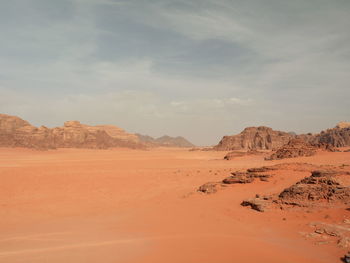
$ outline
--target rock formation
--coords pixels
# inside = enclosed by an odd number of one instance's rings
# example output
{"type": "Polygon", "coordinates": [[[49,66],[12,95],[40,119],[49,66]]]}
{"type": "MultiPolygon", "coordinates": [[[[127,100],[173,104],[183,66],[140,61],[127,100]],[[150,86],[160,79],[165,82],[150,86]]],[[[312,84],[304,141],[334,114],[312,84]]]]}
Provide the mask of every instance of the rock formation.
{"type": "Polygon", "coordinates": [[[42,126],[38,128],[23,120],[17,117],[1,114],[0,117],[0,146],[7,147],[23,147],[41,149],[68,148],[99,148],[103,149],[111,147],[146,148],[144,144],[140,143],[135,135],[129,134],[117,127],[113,126],[90,126],[82,124],[77,121],[69,121],[65,122],[63,127],[58,127],[50,129],[46,127],[42,126]]]}
{"type": "Polygon", "coordinates": [[[270,204],[270,199],[269,197],[265,197],[261,198],[258,194],[255,198],[253,198],[245,200],[242,201],[241,206],[247,206],[251,207],[251,209],[261,212],[264,212],[269,208],[270,204]]]}
{"type": "MultiPolygon", "coordinates": [[[[327,168],[319,170],[312,170],[311,175],[301,180],[280,192],[280,193],[267,196],[261,196],[258,194],[253,198],[243,200],[241,204],[243,206],[249,206],[253,209],[262,212],[266,211],[266,209],[278,209],[297,208],[301,209],[305,208],[310,209],[314,208],[318,209],[323,208],[348,208],[350,204],[350,169],[344,169],[344,166],[334,167],[327,166],[327,168]]],[[[308,170],[317,166],[294,163],[296,164],[284,164],[267,167],[285,171],[286,172],[291,169],[295,171],[311,171],[308,170]]]]}
{"type": "Polygon", "coordinates": [[[314,138],[311,138],[310,143],[314,145],[318,145],[327,144],[336,147],[341,147],[350,146],[350,127],[346,127],[342,128],[338,127],[336,127],[332,129],[327,129],[326,131],[322,131],[321,133],[314,136],[314,138]]]}
{"type": "Polygon", "coordinates": [[[136,134],[137,135],[139,140],[144,143],[152,147],[160,147],[158,146],[167,147],[181,147],[185,148],[194,147],[194,145],[186,139],[185,138],[180,136],[176,137],[171,137],[166,135],[155,139],[155,138],[146,135],[136,134]]]}
{"type": "Polygon", "coordinates": [[[268,181],[269,178],[273,176],[274,175],[268,174],[265,173],[268,172],[276,170],[278,166],[262,166],[264,167],[252,168],[248,169],[245,171],[237,171],[230,174],[232,175],[224,179],[220,182],[209,182],[202,185],[197,189],[197,191],[208,194],[216,193],[218,189],[219,186],[223,186],[221,187],[227,186],[233,184],[246,184],[254,182],[255,179],[260,179],[260,181],[264,181],[264,182],[268,181]]]}
{"type": "Polygon", "coordinates": [[[290,139],[295,137],[291,134],[286,132],[276,131],[268,127],[261,126],[259,127],[249,127],[243,130],[240,134],[231,136],[224,136],[217,146],[214,147],[214,150],[223,150],[227,151],[238,150],[273,150],[278,148],[289,142],[290,139]]]}
{"type": "Polygon", "coordinates": [[[261,174],[262,172],[266,172],[264,171],[256,171],[248,170],[245,172],[233,172],[231,176],[226,178],[222,181],[225,184],[242,184],[251,183],[256,179],[258,178],[259,179],[262,181],[268,181],[268,177],[269,178],[273,175],[267,174],[261,174]]]}
{"type": "Polygon", "coordinates": [[[270,157],[266,158],[266,160],[275,160],[287,158],[292,158],[304,156],[311,156],[316,154],[316,147],[313,146],[306,142],[300,138],[293,138],[295,139],[291,139],[288,143],[284,145],[271,155],[270,157]]]}
{"type": "Polygon", "coordinates": [[[301,206],[307,206],[313,203],[317,202],[319,206],[323,201],[327,203],[333,202],[339,202],[347,205],[350,204],[350,187],[349,172],[328,170],[318,170],[312,172],[311,176],[305,178],[290,187],[285,189],[279,194],[278,198],[283,204],[287,204],[301,206]]]}

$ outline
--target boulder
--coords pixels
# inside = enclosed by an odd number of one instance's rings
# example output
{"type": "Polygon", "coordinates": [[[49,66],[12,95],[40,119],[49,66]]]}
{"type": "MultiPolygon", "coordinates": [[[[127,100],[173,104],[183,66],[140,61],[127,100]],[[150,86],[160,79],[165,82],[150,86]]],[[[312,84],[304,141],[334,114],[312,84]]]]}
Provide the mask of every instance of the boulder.
{"type": "Polygon", "coordinates": [[[207,183],[206,183],[199,187],[198,190],[200,192],[208,194],[216,193],[217,192],[217,188],[218,184],[217,182],[209,182],[207,183]]]}

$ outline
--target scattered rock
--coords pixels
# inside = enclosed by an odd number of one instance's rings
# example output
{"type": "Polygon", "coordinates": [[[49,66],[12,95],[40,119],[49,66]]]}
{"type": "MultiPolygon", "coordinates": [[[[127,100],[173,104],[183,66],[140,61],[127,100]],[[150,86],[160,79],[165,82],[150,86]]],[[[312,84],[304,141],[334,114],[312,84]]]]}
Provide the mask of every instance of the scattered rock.
{"type": "Polygon", "coordinates": [[[209,182],[204,184],[198,188],[198,191],[201,192],[208,194],[212,194],[217,192],[217,188],[218,184],[217,182],[209,182]]]}
{"type": "Polygon", "coordinates": [[[232,176],[225,178],[222,182],[225,184],[244,184],[253,182],[255,178],[254,177],[253,175],[248,173],[242,172],[235,172],[231,174],[233,175],[232,176]]]}
{"type": "Polygon", "coordinates": [[[277,167],[271,166],[262,166],[264,167],[255,168],[251,168],[247,169],[247,172],[252,173],[260,173],[265,172],[272,171],[277,169],[277,167]]]}
{"type": "Polygon", "coordinates": [[[251,198],[253,199],[248,199],[243,201],[241,204],[241,206],[249,206],[254,210],[261,212],[265,212],[267,208],[268,204],[268,203],[265,199],[257,198],[251,198]]]}

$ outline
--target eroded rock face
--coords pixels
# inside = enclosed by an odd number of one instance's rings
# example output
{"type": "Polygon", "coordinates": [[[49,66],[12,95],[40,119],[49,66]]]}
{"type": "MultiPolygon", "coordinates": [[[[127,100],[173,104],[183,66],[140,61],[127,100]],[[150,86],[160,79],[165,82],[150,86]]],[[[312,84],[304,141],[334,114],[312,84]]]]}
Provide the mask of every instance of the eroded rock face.
{"type": "Polygon", "coordinates": [[[335,128],[328,129],[324,131],[322,131],[318,134],[306,134],[298,135],[297,137],[302,139],[312,145],[325,150],[332,151],[336,151],[333,147],[343,147],[350,146],[350,122],[342,122],[337,124],[335,128]]]}
{"type": "Polygon", "coordinates": [[[0,131],[2,131],[2,133],[11,133],[20,128],[28,126],[32,126],[28,122],[17,117],[4,114],[0,114],[0,131]]]}
{"type": "Polygon", "coordinates": [[[276,149],[289,142],[290,139],[295,136],[291,134],[286,132],[276,131],[268,127],[261,126],[259,127],[250,127],[243,130],[240,134],[231,136],[224,136],[217,146],[214,147],[215,150],[229,150],[227,151],[236,150],[271,150],[276,149]]]}
{"type": "Polygon", "coordinates": [[[115,126],[90,126],[82,124],[77,121],[66,121],[63,127],[57,127],[52,129],[42,126],[38,128],[17,117],[1,114],[0,117],[0,146],[11,147],[23,147],[39,149],[70,148],[100,148],[102,149],[112,147],[144,148],[146,146],[136,140],[136,136],[127,133],[115,126]]]}
{"type": "Polygon", "coordinates": [[[316,154],[316,147],[315,147],[310,144],[299,138],[293,138],[285,145],[284,145],[271,155],[270,157],[266,158],[266,160],[277,160],[287,158],[292,158],[304,156],[312,156],[316,154]]]}
{"type": "Polygon", "coordinates": [[[350,146],[350,127],[347,127],[343,128],[337,128],[329,129],[325,131],[323,131],[319,134],[314,137],[311,141],[311,143],[315,145],[322,144],[327,144],[336,147],[341,147],[350,146]]]}
{"type": "MultiPolygon", "coordinates": [[[[335,128],[329,129],[318,134],[310,134],[312,133],[297,135],[294,133],[289,133],[280,131],[276,131],[268,127],[263,126],[257,127],[249,127],[243,130],[240,134],[229,136],[224,136],[218,145],[214,146],[212,150],[224,150],[228,151],[247,150],[277,150],[290,141],[295,138],[303,141],[315,147],[329,151],[338,151],[333,147],[343,147],[350,146],[350,122],[340,122],[335,128]]],[[[230,159],[230,156],[226,157],[230,159]]]]}

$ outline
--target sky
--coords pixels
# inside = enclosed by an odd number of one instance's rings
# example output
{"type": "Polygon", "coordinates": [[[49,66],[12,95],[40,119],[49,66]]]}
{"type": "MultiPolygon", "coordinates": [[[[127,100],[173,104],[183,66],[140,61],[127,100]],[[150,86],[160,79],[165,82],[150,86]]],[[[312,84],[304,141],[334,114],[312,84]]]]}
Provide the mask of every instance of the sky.
{"type": "Polygon", "coordinates": [[[184,136],[196,145],[210,145],[218,143],[222,136],[236,134],[248,126],[269,126],[275,129],[300,133],[317,132],[335,126],[338,121],[350,121],[350,0],[186,0],[182,1],[156,0],[0,0],[0,113],[19,116],[37,126],[44,125],[50,127],[61,126],[66,120],[77,120],[90,125],[111,124],[121,127],[129,132],[146,134],[156,137],[166,134],[172,136],[184,136]]]}

